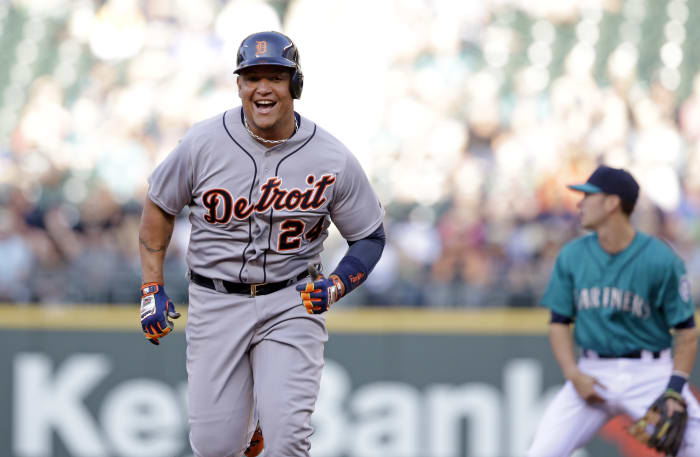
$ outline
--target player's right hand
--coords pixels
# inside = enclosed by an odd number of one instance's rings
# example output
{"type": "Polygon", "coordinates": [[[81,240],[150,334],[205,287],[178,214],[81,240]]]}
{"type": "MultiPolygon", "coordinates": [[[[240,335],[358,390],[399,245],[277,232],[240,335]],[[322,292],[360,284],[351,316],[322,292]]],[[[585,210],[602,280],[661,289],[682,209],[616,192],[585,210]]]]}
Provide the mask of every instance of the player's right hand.
{"type": "Polygon", "coordinates": [[[142,295],[141,302],[140,315],[142,328],[145,336],[149,341],[155,345],[159,345],[159,339],[170,333],[174,327],[174,322],[168,318],[178,319],[181,315],[175,311],[174,305],[164,291],[163,285],[154,282],[152,283],[146,283],[141,286],[141,291],[142,295]]]}
{"type": "Polygon", "coordinates": [[[580,371],[570,379],[580,397],[587,403],[591,405],[604,403],[605,399],[598,393],[595,387],[597,386],[605,390],[607,388],[595,378],[580,371]]]}

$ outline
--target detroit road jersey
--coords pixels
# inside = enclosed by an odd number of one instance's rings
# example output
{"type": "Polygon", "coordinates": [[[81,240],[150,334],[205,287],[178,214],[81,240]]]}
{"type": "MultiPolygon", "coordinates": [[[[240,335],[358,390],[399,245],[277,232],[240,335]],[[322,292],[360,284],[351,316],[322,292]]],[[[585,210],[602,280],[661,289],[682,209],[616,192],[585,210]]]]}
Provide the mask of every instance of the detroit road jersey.
{"type": "MultiPolygon", "coordinates": [[[[359,240],[373,233],[382,223],[384,212],[356,158],[337,140],[309,120],[297,115],[298,129],[288,141],[267,149],[245,131],[240,106],[193,126],[170,155],[153,171],[148,197],[165,211],[175,216],[186,204],[192,228],[187,257],[188,266],[193,272],[212,279],[240,283],[278,282],[298,277],[310,261],[318,264],[331,221],[346,240],[359,240]]],[[[324,314],[308,314],[295,287],[307,277],[271,294],[255,295],[219,292],[190,282],[187,330],[188,415],[190,426],[190,443],[196,457],[243,454],[259,416],[265,439],[265,455],[307,457],[312,430],[310,420],[319,389],[323,362],[323,348],[327,338],[324,314]]]]}
{"type": "MultiPolygon", "coordinates": [[[[581,371],[597,379],[605,388],[595,388],[606,403],[593,406],[585,404],[569,380],[548,405],[540,421],[528,457],[555,457],[569,456],[576,449],[585,445],[606,422],[618,414],[625,414],[635,420],[641,417],[652,403],[665,389],[672,371],[672,340],[669,329],[691,317],[694,312],[689,285],[683,262],[665,242],[638,231],[631,244],[622,252],[612,255],[602,249],[595,233],[567,242],[557,258],[549,285],[541,302],[556,313],[574,319],[574,338],[578,348],[595,351],[595,355],[583,353],[577,364],[581,371]],[[659,351],[661,355],[655,359],[649,351],[637,359],[620,357],[638,350],[659,351]],[[614,358],[598,358],[599,354],[614,358]]],[[[689,421],[680,457],[700,457],[700,407],[687,384],[682,393],[688,403],[689,421]]]]}
{"type": "Polygon", "coordinates": [[[149,198],[166,212],[176,215],[185,205],[189,205],[192,229],[187,258],[190,269],[203,276],[243,283],[275,282],[288,279],[306,269],[308,261],[318,261],[331,220],[345,239],[352,241],[366,237],[382,224],[383,210],[356,158],[336,139],[312,122],[298,115],[299,129],[288,142],[267,149],[248,135],[242,123],[242,108],[236,108],[195,125],[175,149],[156,169],[150,178],[149,198]]]}

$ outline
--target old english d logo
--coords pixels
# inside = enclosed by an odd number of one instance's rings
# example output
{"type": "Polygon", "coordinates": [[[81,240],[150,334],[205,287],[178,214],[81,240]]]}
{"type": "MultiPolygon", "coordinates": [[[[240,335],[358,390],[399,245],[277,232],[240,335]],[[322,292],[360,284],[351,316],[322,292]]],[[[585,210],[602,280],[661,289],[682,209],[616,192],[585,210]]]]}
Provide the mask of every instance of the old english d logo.
{"type": "Polygon", "coordinates": [[[267,47],[267,42],[265,41],[256,41],[256,57],[257,57],[266,53],[267,47]]]}

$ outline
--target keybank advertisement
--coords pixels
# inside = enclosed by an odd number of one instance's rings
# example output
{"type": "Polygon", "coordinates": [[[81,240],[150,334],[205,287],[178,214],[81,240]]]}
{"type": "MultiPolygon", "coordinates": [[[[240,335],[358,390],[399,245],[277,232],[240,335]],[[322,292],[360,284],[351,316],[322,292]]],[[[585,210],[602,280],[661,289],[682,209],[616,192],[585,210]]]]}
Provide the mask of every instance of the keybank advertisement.
{"type": "MultiPolygon", "coordinates": [[[[315,432],[312,442],[313,457],[514,457],[524,455],[542,409],[563,380],[550,352],[546,335],[390,334],[332,334],[326,349],[326,366],[314,420],[315,432]]],[[[0,378],[0,455],[18,457],[112,457],[159,457],[192,456],[187,437],[184,354],[185,343],[182,331],[170,335],[159,348],[148,344],[139,333],[115,332],[0,330],[0,378]]],[[[623,427],[618,423],[616,428],[589,445],[581,456],[623,455],[623,443],[614,444],[623,427]]]]}

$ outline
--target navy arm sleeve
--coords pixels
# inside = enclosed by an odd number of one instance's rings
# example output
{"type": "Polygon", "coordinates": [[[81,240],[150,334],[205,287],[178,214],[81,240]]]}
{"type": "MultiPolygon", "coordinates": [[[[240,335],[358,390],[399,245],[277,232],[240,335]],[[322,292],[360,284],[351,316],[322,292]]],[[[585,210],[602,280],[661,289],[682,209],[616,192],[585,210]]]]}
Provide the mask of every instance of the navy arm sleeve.
{"type": "Polygon", "coordinates": [[[381,224],[373,233],[362,239],[348,243],[350,246],[346,254],[341,260],[335,269],[332,274],[336,275],[340,278],[344,285],[346,294],[357,287],[364,282],[379,260],[383,251],[387,237],[381,224]]]}

